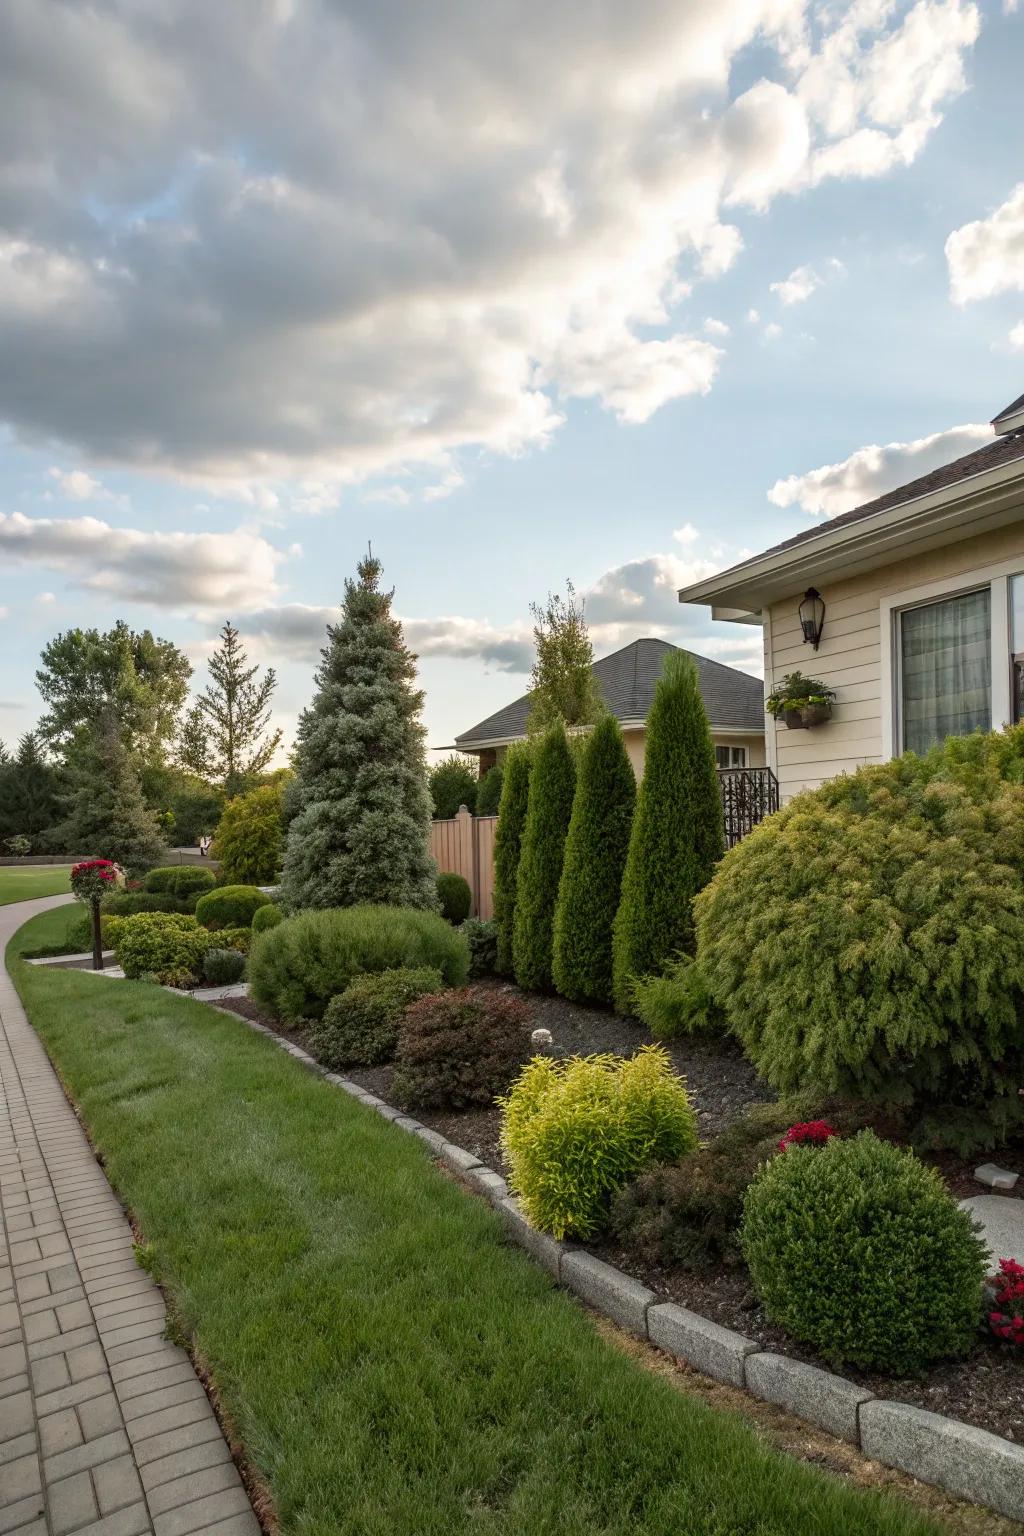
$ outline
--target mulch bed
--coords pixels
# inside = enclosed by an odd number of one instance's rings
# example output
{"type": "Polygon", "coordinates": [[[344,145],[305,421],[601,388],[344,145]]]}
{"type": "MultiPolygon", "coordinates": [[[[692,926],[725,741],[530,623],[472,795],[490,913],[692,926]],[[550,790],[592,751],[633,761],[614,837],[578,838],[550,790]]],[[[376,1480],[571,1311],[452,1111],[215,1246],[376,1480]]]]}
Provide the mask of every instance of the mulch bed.
{"type": "MultiPolygon", "coordinates": [[[[966,1360],[935,1365],[921,1378],[894,1379],[848,1369],[842,1373],[882,1398],[899,1400],[970,1423],[1024,1445],[1024,1363],[1017,1354],[980,1334],[978,1345],[966,1360]]],[[[665,1300],[673,1300],[755,1340],[764,1347],[826,1367],[828,1363],[792,1339],[763,1315],[744,1269],[720,1267],[697,1273],[651,1266],[611,1243],[590,1243],[590,1250],[643,1282],[665,1300]]],[[[686,1039],[665,1044],[676,1069],[685,1077],[703,1140],[715,1135],[751,1105],[776,1097],[731,1042],[686,1039]]],[[[551,1030],[554,1047],[564,1054],[614,1053],[629,1056],[652,1038],[643,1026],[600,1009],[585,1008],[560,998],[529,994],[495,981],[484,985],[513,991],[531,1006],[532,1027],[551,1030]]],[[[500,1114],[496,1108],[461,1111],[415,1111],[416,1117],[496,1170],[508,1174],[499,1144],[500,1114]]],[[[957,1198],[988,1192],[972,1177],[975,1162],[944,1153],[932,1158],[957,1198]]],[[[345,1068],[345,1076],[391,1103],[392,1066],[345,1068]]],[[[307,1049],[309,1044],[301,1031],[286,1029],[264,1015],[246,998],[231,998],[218,1005],[264,1024],[307,1049]]],[[[1000,1155],[1013,1167],[1024,1167],[1023,1147],[1000,1155]]]]}

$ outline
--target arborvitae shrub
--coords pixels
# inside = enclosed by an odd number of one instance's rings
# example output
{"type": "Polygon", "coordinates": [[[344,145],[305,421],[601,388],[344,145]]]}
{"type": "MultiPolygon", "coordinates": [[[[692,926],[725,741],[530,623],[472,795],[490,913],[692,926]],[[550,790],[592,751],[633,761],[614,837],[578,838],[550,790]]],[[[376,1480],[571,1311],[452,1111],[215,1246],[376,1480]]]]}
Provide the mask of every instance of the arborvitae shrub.
{"type": "Polygon", "coordinates": [[[394,1055],[402,1013],[408,1005],[423,995],[441,991],[445,983],[439,970],[426,967],[417,969],[400,968],[355,977],[343,992],[330,1000],[322,1019],[315,1023],[310,1032],[311,1049],[318,1061],[332,1069],[354,1064],[373,1065],[389,1060],[394,1055]]]}
{"type": "Polygon", "coordinates": [[[619,1011],[630,1012],[635,979],[660,973],[674,955],[693,947],[692,899],[710,877],[724,848],[723,815],[712,740],[694,663],[685,653],[668,654],[646,723],[645,764],[637,800],[613,941],[614,997],[619,1011]]]}
{"type": "Polygon", "coordinates": [[[935,1170],[925,1166],[910,1153],[865,1131],[849,1141],[834,1137],[820,1146],[793,1146],[767,1164],[751,1184],[745,1197],[741,1241],[753,1281],[768,1316],[820,1352],[832,1364],[904,1374],[919,1372],[934,1360],[966,1354],[975,1337],[980,1317],[986,1248],[974,1233],[971,1217],[957,1205],[935,1170]]]}
{"type": "Polygon", "coordinates": [[[249,977],[252,998],[272,1015],[290,1022],[322,1018],[330,998],[344,991],[354,976],[399,968],[437,968],[449,986],[460,986],[466,979],[469,962],[468,945],[460,933],[435,912],[369,905],[357,907],[300,913],[255,936],[250,954],[249,977]]]}
{"type": "Polygon", "coordinates": [[[537,990],[551,987],[554,915],[562,869],[565,841],[571,815],[575,783],[575,769],[564,727],[558,723],[547,730],[537,745],[530,780],[527,814],[517,875],[513,941],[514,978],[525,988],[537,990]]]}
{"type": "Polygon", "coordinates": [[[498,991],[471,988],[424,996],[407,1008],[400,1024],[392,1090],[399,1104],[409,1109],[489,1107],[511,1081],[530,1054],[530,1012],[521,1000],[498,991]]]}
{"type": "Polygon", "coordinates": [[[476,800],[476,815],[481,816],[490,816],[498,813],[503,785],[503,768],[501,764],[496,764],[489,769],[478,782],[476,800]]]}
{"type": "Polygon", "coordinates": [[[277,877],[283,849],[282,793],[279,785],[263,785],[245,794],[238,795],[228,801],[218,824],[211,853],[219,861],[221,881],[227,885],[260,885],[273,883],[277,877]]]}
{"type": "Polygon", "coordinates": [[[201,897],[196,905],[196,917],[203,926],[212,929],[232,927],[250,927],[256,910],[269,903],[269,897],[265,893],[250,885],[227,885],[216,889],[201,897]]]}
{"type": "Polygon", "coordinates": [[[511,975],[513,971],[513,938],[519,862],[528,806],[531,753],[527,743],[517,743],[509,749],[504,765],[503,781],[494,844],[494,880],[493,897],[494,915],[498,928],[498,944],[497,967],[500,974],[511,975]]]}
{"type": "Polygon", "coordinates": [[[629,1059],[608,1055],[569,1059],[533,1058],[503,1101],[502,1144],[511,1168],[511,1183],[531,1224],[560,1238],[570,1233],[585,1239],[605,1226],[615,1191],[650,1165],[674,1160],[698,1144],[696,1122],[683,1081],[676,1075],[663,1048],[649,1046],[629,1059]]]}
{"type": "Polygon", "coordinates": [[[442,915],[448,921],[456,925],[463,923],[469,915],[472,904],[472,894],[470,886],[464,877],[454,872],[442,872],[437,877],[437,893],[442,915]]]}
{"type": "Polygon", "coordinates": [[[724,1020],[720,1009],[716,1007],[705,979],[693,957],[682,955],[670,962],[663,975],[641,978],[634,983],[632,990],[632,1010],[657,1040],[671,1039],[683,1034],[724,1031],[724,1020]]]}
{"type": "Polygon", "coordinates": [[[555,986],[563,996],[583,1002],[609,1003],[612,999],[612,930],[619,902],[636,794],[636,781],[617,719],[606,713],[582,744],[577,765],[577,779],[554,920],[552,973],[555,986]]]}
{"type": "Polygon", "coordinates": [[[494,975],[497,970],[498,932],[497,924],[492,920],[485,920],[478,918],[468,918],[460,926],[460,934],[466,939],[470,954],[470,966],[469,975],[472,980],[494,975]]]}
{"type": "Polygon", "coordinates": [[[235,949],[218,947],[207,950],[202,960],[203,976],[209,986],[222,986],[234,984],[240,980],[244,974],[246,961],[244,954],[235,949]]]}
{"type": "Polygon", "coordinates": [[[1004,738],[978,738],[976,745],[953,744],[921,761],[912,755],[838,779],[796,798],[731,850],[696,905],[699,965],[713,995],[759,1072],[781,1091],[807,1084],[900,1109],[917,1142],[969,1149],[993,1145],[1024,1123],[1024,948],[1024,788],[999,780],[1000,753],[1010,767],[1019,762],[1004,738]]]}
{"type": "Polygon", "coordinates": [[[265,905],[259,906],[253,915],[251,927],[254,934],[275,926],[282,921],[284,915],[280,907],[269,900],[265,905]]]}

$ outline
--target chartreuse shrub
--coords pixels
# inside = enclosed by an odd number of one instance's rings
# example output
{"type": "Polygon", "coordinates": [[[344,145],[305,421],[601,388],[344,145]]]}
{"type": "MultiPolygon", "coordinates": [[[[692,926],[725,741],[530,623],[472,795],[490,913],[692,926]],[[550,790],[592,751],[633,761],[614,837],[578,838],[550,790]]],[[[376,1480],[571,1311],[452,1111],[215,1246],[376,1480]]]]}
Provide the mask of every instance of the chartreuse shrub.
{"type": "Polygon", "coordinates": [[[476,918],[467,918],[460,926],[460,932],[468,944],[470,959],[469,975],[471,979],[477,979],[495,974],[497,970],[498,942],[498,926],[495,921],[476,918]]]}
{"type": "Polygon", "coordinates": [[[289,1022],[322,1018],[330,998],[344,991],[354,976],[400,968],[437,968],[448,986],[461,986],[468,973],[469,955],[465,938],[438,914],[415,909],[365,905],[347,908],[302,912],[255,936],[250,953],[249,974],[251,994],[260,1007],[289,1022]]]}
{"type": "MultiPolygon", "coordinates": [[[[72,953],[92,949],[92,917],[90,912],[86,911],[69,923],[66,936],[67,952],[72,953]]],[[[125,919],[122,915],[109,914],[100,910],[101,941],[104,949],[116,949],[118,931],[125,919]]]]}
{"type": "Polygon", "coordinates": [[[251,929],[254,934],[274,926],[282,920],[284,915],[280,907],[269,900],[266,904],[259,906],[253,914],[251,929]]]}
{"type": "Polygon", "coordinates": [[[146,874],[143,881],[144,892],[159,893],[183,899],[191,898],[193,907],[198,896],[216,885],[216,877],[211,869],[195,865],[178,865],[154,868],[146,874]]]}
{"type": "Polygon", "coordinates": [[[272,883],[276,878],[283,851],[282,791],[280,785],[268,784],[234,797],[227,802],[217,827],[212,854],[220,863],[220,880],[226,885],[259,885],[272,883]]]}
{"type": "Polygon", "coordinates": [[[693,948],[693,899],[710,878],[724,848],[723,813],[710,730],[694,663],[686,653],[676,652],[667,655],[647,720],[644,773],[639,788],[613,941],[614,1000],[619,1011],[630,1012],[633,1002],[632,986],[636,979],[659,974],[675,954],[693,948]]]}
{"type": "Polygon", "coordinates": [[[438,874],[436,883],[438,899],[443,917],[452,924],[461,924],[469,915],[472,904],[472,895],[470,885],[463,876],[453,872],[443,872],[438,874]]]}
{"type": "Polygon", "coordinates": [[[441,991],[445,983],[440,971],[429,966],[416,969],[402,968],[355,976],[344,991],[329,1001],[322,1019],[315,1022],[310,1032],[311,1047],[318,1061],[333,1069],[353,1064],[372,1065],[389,1060],[394,1054],[401,1015],[408,1005],[423,995],[441,991]]]}
{"type": "Polygon", "coordinates": [[[612,999],[612,930],[618,907],[636,796],[636,781],[617,719],[606,712],[586,738],[579,755],[577,779],[554,920],[552,972],[555,987],[565,997],[584,1002],[609,1003],[612,999]]]}
{"type": "Polygon", "coordinates": [[[966,1354],[974,1340],[980,1318],[986,1251],[967,1213],[960,1208],[937,1173],[906,1151],[866,1130],[849,1141],[834,1136],[820,1146],[792,1146],[768,1163],[751,1183],[744,1202],[741,1242],[756,1290],[769,1317],[820,1352],[831,1364],[903,1374],[919,1372],[934,1360],[966,1354]]]}
{"type": "Polygon", "coordinates": [[[498,927],[497,969],[501,975],[511,975],[513,971],[513,939],[519,863],[528,806],[529,782],[532,763],[530,747],[524,742],[510,746],[505,759],[494,845],[494,882],[493,895],[494,917],[498,927]]]}
{"type": "Polygon", "coordinates": [[[528,807],[517,874],[512,950],[515,979],[523,987],[536,990],[550,988],[552,980],[553,926],[566,838],[572,810],[576,771],[563,724],[557,723],[547,729],[536,748],[529,786],[528,807]]]}
{"type": "Polygon", "coordinates": [[[244,974],[245,968],[245,955],[232,948],[215,947],[207,950],[202,962],[204,980],[211,986],[230,985],[239,981],[244,974]]]}
{"type": "Polygon", "coordinates": [[[392,1090],[399,1104],[408,1109],[461,1108],[492,1105],[496,1096],[507,1088],[530,1054],[529,1010],[520,999],[498,991],[467,988],[423,996],[404,1011],[399,1031],[392,1090]]]}
{"type": "Polygon", "coordinates": [[[716,1006],[704,976],[692,957],[684,954],[671,960],[662,975],[643,977],[634,982],[632,990],[632,1011],[647,1027],[656,1039],[671,1039],[683,1034],[723,1030],[722,1013],[716,1006]]]}
{"type": "Polygon", "coordinates": [[[186,977],[200,975],[204,955],[210,947],[210,934],[192,915],[172,913],[142,913],[122,919],[116,938],[116,958],[128,979],[137,979],[147,973],[153,973],[163,982],[178,984],[186,977]]]}
{"type": "Polygon", "coordinates": [[[529,1063],[501,1103],[503,1109],[502,1144],[511,1169],[511,1183],[531,1224],[560,1238],[570,1233],[585,1239],[604,1227],[615,1192],[650,1165],[675,1160],[697,1145],[696,1121],[683,1080],[676,1075],[663,1048],[649,1045],[629,1059],[608,1055],[558,1060],[538,1056],[529,1063]]]}
{"type": "Polygon", "coordinates": [[[269,897],[255,886],[245,885],[229,885],[216,888],[200,898],[196,906],[196,918],[203,926],[212,930],[229,927],[251,927],[253,918],[257,910],[269,903],[269,897]]]}
{"type": "Polygon", "coordinates": [[[1024,954],[1024,790],[999,778],[1000,767],[1020,767],[1005,737],[978,737],[975,744],[953,743],[922,760],[911,755],[843,777],[796,798],[727,854],[713,881],[697,900],[698,962],[713,996],[760,1073],[781,1092],[807,1084],[899,1109],[919,1142],[968,1149],[994,1145],[1024,1123],[1024,954]]]}

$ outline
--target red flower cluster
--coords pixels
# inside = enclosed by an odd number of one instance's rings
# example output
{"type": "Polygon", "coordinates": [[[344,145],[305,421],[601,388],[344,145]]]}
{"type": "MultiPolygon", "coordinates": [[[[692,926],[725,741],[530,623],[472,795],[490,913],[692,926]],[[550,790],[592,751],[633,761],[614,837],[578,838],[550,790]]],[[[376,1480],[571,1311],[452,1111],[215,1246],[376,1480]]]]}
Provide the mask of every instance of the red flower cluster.
{"type": "Polygon", "coordinates": [[[1000,1274],[995,1283],[996,1288],[994,1298],[997,1308],[988,1314],[989,1325],[994,1335],[1018,1347],[1024,1347],[1024,1289],[1024,1266],[1012,1259],[1002,1259],[999,1266],[1000,1274]]]}
{"type": "Polygon", "coordinates": [[[780,1150],[785,1151],[789,1146],[802,1144],[821,1145],[833,1136],[838,1134],[835,1129],[823,1120],[797,1123],[790,1127],[778,1144],[780,1150]]]}
{"type": "Polygon", "coordinates": [[[81,877],[88,874],[110,882],[117,882],[117,868],[111,861],[102,859],[81,862],[72,867],[71,874],[72,882],[81,877]]]}

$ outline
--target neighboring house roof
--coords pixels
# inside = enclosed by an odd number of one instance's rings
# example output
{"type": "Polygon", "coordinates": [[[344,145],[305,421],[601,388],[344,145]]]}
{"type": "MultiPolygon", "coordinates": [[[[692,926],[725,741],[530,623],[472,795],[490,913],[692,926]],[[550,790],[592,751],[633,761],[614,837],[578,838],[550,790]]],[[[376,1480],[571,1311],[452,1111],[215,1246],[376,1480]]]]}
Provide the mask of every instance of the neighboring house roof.
{"type": "MultiPolygon", "coordinates": [[[[620,721],[642,721],[648,713],[666,654],[680,649],[661,639],[643,638],[594,663],[592,670],[607,706],[620,721]]],[[[696,665],[700,690],[713,729],[757,733],[764,732],[764,694],[761,679],[687,651],[696,665]]],[[[527,693],[455,738],[455,746],[468,751],[523,738],[526,732],[531,697],[527,693]]]]}
{"type": "Polygon", "coordinates": [[[855,574],[890,561],[1024,517],[1019,488],[1024,477],[1024,394],[998,414],[992,423],[997,435],[982,447],[864,504],[804,530],[733,567],[679,591],[679,601],[710,603],[721,607],[721,618],[748,616],[797,587],[798,579],[855,574]]]}

